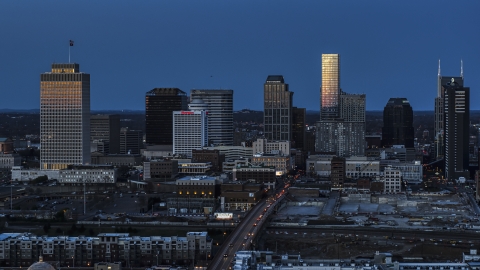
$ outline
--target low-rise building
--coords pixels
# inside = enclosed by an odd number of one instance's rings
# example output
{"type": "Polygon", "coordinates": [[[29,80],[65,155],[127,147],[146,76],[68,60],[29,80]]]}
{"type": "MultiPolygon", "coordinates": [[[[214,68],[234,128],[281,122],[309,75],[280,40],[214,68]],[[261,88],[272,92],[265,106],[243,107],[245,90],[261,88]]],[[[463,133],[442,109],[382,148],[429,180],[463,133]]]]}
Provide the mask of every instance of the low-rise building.
{"type": "Polygon", "coordinates": [[[192,152],[192,162],[198,162],[203,163],[201,162],[210,163],[211,165],[211,170],[214,172],[221,172],[222,170],[222,164],[225,160],[225,155],[220,153],[220,151],[215,149],[211,150],[205,149],[193,149],[192,152]]]}
{"type": "Polygon", "coordinates": [[[92,184],[112,184],[116,183],[117,175],[117,170],[114,166],[108,165],[70,165],[65,169],[59,171],[59,176],[58,182],[62,184],[81,184],[85,183],[92,184]]]}
{"type": "Polygon", "coordinates": [[[387,193],[399,193],[401,192],[402,182],[402,175],[401,170],[388,167],[386,167],[384,173],[384,181],[385,183],[384,188],[384,192],[387,193]]]}
{"type": "Polygon", "coordinates": [[[276,175],[278,176],[285,175],[289,170],[293,169],[293,165],[290,156],[286,156],[269,154],[255,154],[252,158],[252,163],[260,164],[264,164],[266,166],[274,166],[276,170],[276,175]]]}
{"type": "Polygon", "coordinates": [[[253,142],[253,152],[254,154],[259,153],[269,154],[282,155],[289,156],[290,154],[290,141],[267,141],[269,140],[262,138],[260,138],[256,140],[258,141],[253,142]]]}
{"type": "Polygon", "coordinates": [[[0,233],[0,265],[7,267],[23,267],[27,268],[42,257],[44,262],[54,262],[59,267],[91,267],[98,263],[112,261],[120,264],[124,267],[147,267],[162,264],[189,266],[198,261],[211,259],[212,241],[207,232],[188,232],[185,237],[175,236],[131,236],[127,233],[102,233],[95,237],[77,236],[79,237],[61,236],[52,237],[46,236],[36,236],[29,233],[0,233]]]}
{"type": "Polygon", "coordinates": [[[263,164],[257,165],[249,164],[245,166],[238,166],[232,169],[233,175],[233,181],[244,181],[251,182],[264,185],[271,189],[275,189],[276,177],[276,171],[275,167],[271,166],[264,166],[263,164]]]}
{"type": "Polygon", "coordinates": [[[21,164],[21,157],[19,154],[13,153],[8,153],[8,154],[0,152],[0,168],[3,169],[11,169],[15,166],[20,166],[21,164]]]}
{"type": "Polygon", "coordinates": [[[11,171],[12,175],[12,181],[17,182],[28,182],[34,180],[39,177],[42,176],[47,176],[49,180],[58,180],[60,175],[58,170],[51,170],[29,169],[25,169],[21,166],[13,166],[11,171]]]}
{"type": "Polygon", "coordinates": [[[160,160],[153,160],[144,162],[144,179],[148,180],[151,179],[172,179],[178,175],[178,161],[169,159],[164,159],[160,160]]]}
{"type": "Polygon", "coordinates": [[[221,207],[222,211],[231,211],[236,210],[247,211],[251,209],[255,204],[259,202],[264,192],[264,188],[262,184],[257,184],[245,182],[236,181],[222,184],[221,189],[221,207]]]}
{"type": "Polygon", "coordinates": [[[187,176],[176,180],[177,192],[177,196],[181,197],[198,198],[217,198],[219,194],[219,182],[216,177],[211,177],[203,175],[204,176],[187,176]]]}
{"type": "Polygon", "coordinates": [[[109,154],[109,155],[102,153],[98,152],[95,152],[91,153],[91,164],[98,165],[103,165],[126,166],[131,167],[136,166],[141,166],[142,164],[142,156],[139,154],[109,154]]]}
{"type": "Polygon", "coordinates": [[[179,174],[188,175],[199,175],[206,174],[211,171],[212,166],[210,162],[191,162],[179,161],[178,164],[178,172],[179,174]]]}

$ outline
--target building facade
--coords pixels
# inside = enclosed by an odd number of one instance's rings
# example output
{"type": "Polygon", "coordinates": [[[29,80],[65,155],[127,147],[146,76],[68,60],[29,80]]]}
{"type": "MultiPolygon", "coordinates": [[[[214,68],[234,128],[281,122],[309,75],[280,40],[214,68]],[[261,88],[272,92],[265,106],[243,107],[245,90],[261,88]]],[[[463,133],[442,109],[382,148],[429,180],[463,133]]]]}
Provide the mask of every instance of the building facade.
{"type": "Polygon", "coordinates": [[[324,54],[322,57],[322,76],[320,121],[316,123],[316,140],[315,152],[334,153],[339,157],[358,156],[364,156],[366,147],[365,138],[365,131],[366,127],[365,120],[366,96],[363,94],[347,94],[340,89],[340,56],[337,54],[324,54]]]}
{"type": "Polygon", "coordinates": [[[305,150],[306,130],[306,110],[305,108],[301,108],[293,107],[292,110],[292,147],[301,150],[305,150]]]}
{"type": "Polygon", "coordinates": [[[202,175],[203,176],[187,176],[176,180],[177,192],[177,196],[183,197],[196,198],[217,198],[219,194],[219,186],[215,177],[211,177],[202,175]]]}
{"type": "Polygon", "coordinates": [[[339,106],[340,104],[339,97],[341,89],[340,86],[340,58],[339,54],[322,54],[322,82],[320,92],[320,120],[335,119],[339,117],[339,106]]]}
{"type": "Polygon", "coordinates": [[[232,177],[234,181],[251,182],[259,184],[263,184],[269,188],[274,189],[276,185],[276,168],[272,166],[256,165],[249,164],[245,166],[238,166],[232,169],[232,177]]]}
{"type": "Polygon", "coordinates": [[[87,184],[115,184],[118,176],[117,170],[114,166],[108,165],[69,165],[67,168],[60,170],[58,182],[62,184],[66,184],[75,185],[86,183],[87,184]]]}
{"type": "Polygon", "coordinates": [[[173,145],[173,121],[172,119],[173,111],[187,110],[188,99],[185,92],[177,88],[154,88],[146,93],[145,100],[145,121],[146,143],[148,145],[173,145]]]}
{"type": "Polygon", "coordinates": [[[219,146],[223,145],[226,146],[233,146],[233,90],[191,90],[190,96],[191,100],[197,99],[201,99],[207,104],[208,118],[208,145],[219,146]]]}
{"type": "Polygon", "coordinates": [[[257,139],[257,140],[253,142],[252,149],[253,147],[253,153],[257,154],[258,153],[282,155],[289,155],[291,154],[290,141],[270,141],[267,139],[257,139]]]}
{"type": "Polygon", "coordinates": [[[178,161],[170,159],[165,159],[161,160],[153,160],[144,162],[144,179],[148,180],[149,179],[172,179],[178,175],[178,161]]]}
{"type": "Polygon", "coordinates": [[[193,149],[199,149],[207,145],[208,141],[208,128],[207,111],[175,111],[173,114],[173,154],[185,155],[186,157],[191,158],[193,149]]]}
{"type": "Polygon", "coordinates": [[[193,163],[198,162],[202,163],[203,162],[209,162],[211,165],[211,170],[215,172],[221,172],[222,170],[222,165],[225,160],[225,155],[221,154],[219,150],[197,149],[193,149],[192,152],[192,161],[193,163]]]}
{"type": "Polygon", "coordinates": [[[463,80],[461,83],[457,83],[453,77],[448,84],[442,86],[444,93],[444,109],[445,151],[445,176],[448,181],[453,181],[461,177],[470,178],[468,173],[469,163],[469,139],[470,117],[470,87],[463,87],[463,80]]]}
{"type": "Polygon", "coordinates": [[[120,119],[119,115],[91,115],[90,122],[90,138],[91,142],[97,141],[108,142],[108,152],[103,152],[109,154],[120,154],[120,119]]]}
{"type": "Polygon", "coordinates": [[[289,91],[289,85],[285,84],[283,76],[279,75],[269,75],[264,85],[264,134],[267,139],[273,141],[290,141],[292,138],[292,114],[293,92],[289,91]]]}
{"type": "Polygon", "coordinates": [[[409,102],[406,98],[390,98],[384,109],[383,114],[382,141],[382,147],[390,147],[394,145],[403,145],[407,148],[414,148],[414,138],[413,115],[413,110],[409,102]]]}
{"type": "Polygon", "coordinates": [[[121,263],[122,267],[146,267],[161,264],[190,266],[199,260],[211,260],[212,241],[207,232],[187,232],[186,236],[149,236],[145,237],[131,236],[127,233],[102,233],[95,237],[47,236],[38,236],[28,233],[0,233],[0,265],[4,267],[27,268],[35,262],[42,256],[44,262],[54,262],[59,267],[65,268],[72,267],[93,267],[95,263],[112,261],[121,263]]]}
{"type": "Polygon", "coordinates": [[[391,168],[387,167],[384,172],[384,192],[387,193],[399,193],[401,192],[402,182],[402,174],[400,170],[398,169],[391,168]]]}
{"type": "Polygon", "coordinates": [[[142,148],[143,150],[143,131],[139,130],[131,130],[125,127],[120,129],[120,154],[124,154],[123,155],[127,154],[136,155],[140,154],[142,148]]]}
{"type": "Polygon", "coordinates": [[[90,163],[90,74],[80,72],[79,64],[74,63],[68,64],[52,64],[52,68],[51,72],[41,74],[40,79],[40,169],[55,169],[57,170],[65,168],[70,164],[85,164],[90,163]]]}

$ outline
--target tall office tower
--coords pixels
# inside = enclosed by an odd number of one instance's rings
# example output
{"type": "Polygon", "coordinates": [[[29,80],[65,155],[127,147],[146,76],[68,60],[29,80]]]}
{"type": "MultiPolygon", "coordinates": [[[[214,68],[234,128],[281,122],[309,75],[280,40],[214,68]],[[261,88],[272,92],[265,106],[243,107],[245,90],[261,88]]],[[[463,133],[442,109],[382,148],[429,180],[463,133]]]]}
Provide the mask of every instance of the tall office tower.
{"type": "Polygon", "coordinates": [[[105,142],[108,141],[109,148],[109,152],[105,154],[120,154],[120,119],[119,115],[91,115],[90,122],[90,135],[91,141],[101,141],[105,142]]]}
{"type": "Polygon", "coordinates": [[[442,86],[444,94],[444,114],[445,118],[444,122],[445,148],[445,176],[448,181],[453,181],[461,177],[469,178],[468,168],[469,166],[469,140],[470,108],[470,87],[463,87],[463,81],[460,83],[456,83],[455,78],[451,78],[449,83],[442,86]]]}
{"type": "Polygon", "coordinates": [[[202,99],[207,104],[208,116],[208,145],[220,146],[222,145],[229,146],[233,146],[233,90],[191,90],[191,100],[198,99],[202,99]]]}
{"type": "Polygon", "coordinates": [[[406,98],[390,98],[385,107],[383,113],[382,142],[382,146],[386,147],[390,147],[394,145],[403,145],[407,148],[414,148],[413,110],[409,102],[406,98]]]}
{"type": "Polygon", "coordinates": [[[146,93],[145,114],[146,145],[173,145],[173,126],[172,119],[173,111],[187,110],[188,99],[185,92],[177,88],[155,88],[146,93]]]}
{"type": "Polygon", "coordinates": [[[320,120],[335,119],[339,117],[339,96],[341,92],[340,83],[340,58],[339,54],[322,54],[322,81],[320,97],[320,120]]]}
{"type": "Polygon", "coordinates": [[[343,92],[340,88],[340,63],[338,54],[324,54],[322,57],[322,72],[321,101],[321,110],[320,120],[316,125],[316,144],[315,148],[316,152],[326,152],[333,153],[340,157],[357,156],[361,156],[365,155],[366,142],[365,141],[365,131],[366,127],[365,120],[366,95],[362,94],[350,94],[343,92]]]}
{"type": "Polygon", "coordinates": [[[289,85],[285,83],[282,75],[269,75],[264,85],[264,133],[266,138],[271,141],[284,141],[286,140],[291,141],[292,137],[292,132],[291,127],[293,95],[294,93],[289,91],[289,85]]]}
{"type": "Polygon", "coordinates": [[[300,150],[305,150],[306,130],[306,110],[307,109],[303,108],[292,107],[292,147],[297,149],[300,150]]]}
{"type": "Polygon", "coordinates": [[[128,128],[124,127],[120,129],[120,154],[130,154],[135,155],[140,154],[141,151],[140,151],[143,147],[143,132],[140,130],[129,130],[128,128]]]}
{"type": "Polygon", "coordinates": [[[441,74],[440,59],[438,63],[437,86],[437,95],[435,99],[435,103],[434,108],[435,112],[434,127],[434,138],[437,143],[437,152],[436,157],[440,158],[444,156],[443,148],[440,146],[444,145],[444,118],[445,120],[444,111],[444,92],[442,86],[450,82],[451,78],[454,78],[455,82],[462,86],[464,82],[463,71],[463,61],[461,61],[461,66],[460,77],[452,76],[442,76],[441,74]]]}
{"type": "Polygon", "coordinates": [[[79,69],[79,64],[73,63],[67,64],[52,64],[52,71],[41,74],[40,79],[40,141],[41,145],[40,156],[40,168],[57,170],[66,168],[70,164],[85,164],[90,163],[90,74],[81,73],[79,69]]]}
{"type": "Polygon", "coordinates": [[[200,149],[205,146],[207,146],[208,140],[208,127],[207,112],[204,110],[198,110],[196,111],[177,111],[173,112],[173,153],[184,155],[188,158],[192,158],[192,149],[200,149]]]}

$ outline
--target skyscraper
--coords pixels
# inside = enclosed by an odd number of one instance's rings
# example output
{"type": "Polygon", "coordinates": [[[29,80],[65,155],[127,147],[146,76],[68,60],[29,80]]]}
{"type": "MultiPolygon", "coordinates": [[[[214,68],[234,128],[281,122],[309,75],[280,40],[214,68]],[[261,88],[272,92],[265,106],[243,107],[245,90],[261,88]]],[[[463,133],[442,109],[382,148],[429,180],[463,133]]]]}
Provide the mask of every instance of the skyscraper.
{"type": "Polygon", "coordinates": [[[394,145],[403,145],[407,148],[413,148],[414,146],[413,110],[409,102],[406,98],[390,98],[385,107],[383,113],[382,143],[382,146],[386,147],[390,147],[394,145]]]}
{"type": "Polygon", "coordinates": [[[463,62],[461,61],[461,73],[459,77],[455,76],[442,76],[441,74],[440,59],[438,64],[437,85],[437,96],[435,99],[435,107],[434,105],[435,112],[434,135],[435,136],[443,132],[444,128],[444,91],[442,87],[450,82],[452,77],[456,83],[462,86],[464,81],[463,74],[463,62]]]}
{"type": "Polygon", "coordinates": [[[264,85],[264,133],[266,138],[271,141],[287,140],[291,142],[292,134],[291,126],[292,128],[292,114],[293,92],[289,92],[289,85],[285,83],[282,75],[269,75],[264,85]]]}
{"type": "Polygon", "coordinates": [[[66,64],[52,64],[52,71],[40,75],[40,141],[41,145],[40,154],[40,168],[57,170],[66,168],[70,164],[85,164],[90,163],[90,74],[80,72],[79,68],[79,64],[72,63],[66,64]]]}
{"type": "Polygon", "coordinates": [[[173,153],[184,155],[188,158],[192,158],[192,149],[200,149],[205,146],[207,146],[208,138],[208,127],[207,112],[204,110],[197,110],[195,111],[177,111],[173,112],[173,153]]]}
{"type": "Polygon", "coordinates": [[[341,91],[340,86],[340,58],[339,54],[322,54],[322,81],[320,97],[320,120],[330,119],[334,119],[339,117],[339,96],[341,91]]]}
{"type": "Polygon", "coordinates": [[[463,87],[463,81],[460,83],[456,83],[455,78],[451,78],[449,82],[442,86],[444,94],[444,109],[445,149],[445,176],[448,181],[453,181],[461,177],[469,177],[468,169],[469,165],[469,142],[470,106],[470,87],[463,87]]]}
{"type": "Polygon", "coordinates": [[[145,119],[146,141],[147,145],[173,145],[173,123],[172,121],[173,111],[187,110],[187,104],[188,102],[186,93],[178,88],[155,88],[146,93],[145,110],[145,119]]]}
{"type": "Polygon", "coordinates": [[[233,90],[191,90],[191,100],[200,99],[207,105],[208,117],[208,144],[216,146],[233,146],[233,90]]]}
{"type": "Polygon", "coordinates": [[[322,57],[322,75],[320,121],[316,122],[316,152],[324,152],[335,153],[338,157],[359,156],[364,156],[366,146],[365,139],[365,119],[366,97],[364,94],[350,94],[343,92],[340,88],[340,63],[338,54],[324,54],[322,57]]]}

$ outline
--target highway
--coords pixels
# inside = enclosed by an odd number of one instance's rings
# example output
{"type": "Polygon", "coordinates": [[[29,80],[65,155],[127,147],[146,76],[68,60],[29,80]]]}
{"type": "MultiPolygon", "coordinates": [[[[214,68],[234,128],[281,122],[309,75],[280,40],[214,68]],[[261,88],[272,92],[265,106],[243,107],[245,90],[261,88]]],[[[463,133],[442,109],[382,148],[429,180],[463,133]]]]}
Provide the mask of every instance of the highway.
{"type": "Polygon", "coordinates": [[[231,234],[227,240],[222,246],[209,265],[208,269],[213,270],[227,270],[234,258],[235,253],[240,250],[245,250],[250,248],[251,242],[256,235],[258,228],[261,228],[264,222],[266,222],[268,216],[279,202],[285,197],[285,191],[282,191],[276,195],[276,200],[271,202],[264,200],[262,200],[253,207],[247,215],[231,234]]]}

